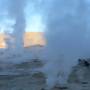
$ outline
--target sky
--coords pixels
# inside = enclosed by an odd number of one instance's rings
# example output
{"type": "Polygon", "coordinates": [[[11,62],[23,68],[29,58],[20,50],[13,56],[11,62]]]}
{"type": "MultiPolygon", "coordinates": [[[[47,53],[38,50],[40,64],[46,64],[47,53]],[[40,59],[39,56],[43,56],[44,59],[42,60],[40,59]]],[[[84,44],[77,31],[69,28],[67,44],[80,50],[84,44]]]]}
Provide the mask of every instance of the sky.
{"type": "MultiPolygon", "coordinates": [[[[46,81],[48,86],[51,87],[56,84],[56,80],[60,85],[66,82],[71,71],[72,67],[72,66],[76,64],[78,59],[81,58],[90,58],[90,33],[88,33],[88,31],[90,32],[90,2],[86,2],[90,0],[86,0],[0,0],[0,24],[2,28],[9,29],[11,33],[12,31],[12,30],[11,26],[15,23],[13,19],[9,17],[15,17],[16,21],[16,23],[14,26],[14,33],[16,41],[15,44],[16,42],[17,51],[19,46],[20,48],[22,44],[22,38],[24,29],[27,31],[41,31],[45,30],[45,38],[47,42],[47,43],[44,49],[45,51],[44,55],[45,57],[45,58],[41,60],[47,60],[47,64],[43,70],[44,72],[47,76],[47,81],[46,81]],[[9,1],[5,4],[1,4],[1,1],[9,1]],[[6,9],[7,5],[8,6],[10,6],[9,9],[6,9]],[[9,16],[7,15],[7,11],[9,11],[9,16]],[[25,5],[24,1],[28,3],[25,5]],[[11,1],[10,5],[9,4],[10,1],[11,1]],[[19,8],[17,7],[19,4],[19,8]],[[44,25],[44,21],[45,19],[45,23],[44,25]],[[15,1],[15,3],[12,2],[15,1]],[[20,32],[18,31],[19,29],[20,31],[20,32]],[[58,75],[58,79],[57,77],[58,75]]],[[[4,29],[0,30],[3,32],[4,29]]],[[[7,44],[10,45],[10,44],[11,43],[7,44]]]]}
{"type": "MultiPolygon", "coordinates": [[[[39,10],[39,9],[38,5],[34,2],[34,0],[33,1],[33,3],[32,0],[31,1],[32,2],[27,3],[28,4],[24,7],[24,11],[26,22],[26,29],[25,29],[28,33],[29,31],[32,32],[40,32],[44,31],[45,25],[44,25],[42,16],[39,10]]],[[[4,32],[7,28],[10,32],[12,31],[12,27],[14,24],[15,23],[14,20],[13,20],[8,17],[8,13],[7,9],[8,3],[6,7],[6,2],[8,2],[8,0],[0,0],[0,32],[4,32]]],[[[27,0],[27,2],[29,1],[31,0],[27,0]]],[[[41,0],[37,0],[39,1],[41,0]]]]}

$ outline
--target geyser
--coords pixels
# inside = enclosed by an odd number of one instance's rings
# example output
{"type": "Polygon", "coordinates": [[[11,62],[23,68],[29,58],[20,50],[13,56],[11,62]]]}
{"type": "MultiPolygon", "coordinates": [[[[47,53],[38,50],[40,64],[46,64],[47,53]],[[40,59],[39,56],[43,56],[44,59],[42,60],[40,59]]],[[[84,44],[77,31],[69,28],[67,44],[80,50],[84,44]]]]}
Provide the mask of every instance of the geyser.
{"type": "Polygon", "coordinates": [[[20,0],[9,0],[9,5],[8,10],[9,16],[10,18],[15,20],[15,25],[14,23],[13,29],[14,29],[12,34],[14,39],[14,47],[17,48],[22,48],[23,46],[23,39],[26,25],[25,16],[24,10],[26,5],[26,1],[28,0],[22,0],[24,1],[20,0]]]}
{"type": "Polygon", "coordinates": [[[90,48],[86,46],[88,46],[90,43],[88,41],[90,38],[87,39],[87,32],[88,28],[87,27],[88,23],[87,18],[89,18],[87,14],[88,7],[87,2],[86,0],[54,0],[50,2],[50,5],[46,6],[47,11],[46,9],[47,14],[46,16],[47,20],[46,25],[47,25],[46,36],[47,41],[46,52],[47,52],[46,55],[47,63],[44,68],[43,71],[47,76],[47,82],[48,88],[51,88],[57,83],[61,85],[67,83],[68,77],[71,71],[72,67],[73,66],[77,63],[77,59],[79,58],[83,58],[88,56],[88,49],[90,53],[90,48]],[[88,42],[88,45],[87,44],[88,42]]]}

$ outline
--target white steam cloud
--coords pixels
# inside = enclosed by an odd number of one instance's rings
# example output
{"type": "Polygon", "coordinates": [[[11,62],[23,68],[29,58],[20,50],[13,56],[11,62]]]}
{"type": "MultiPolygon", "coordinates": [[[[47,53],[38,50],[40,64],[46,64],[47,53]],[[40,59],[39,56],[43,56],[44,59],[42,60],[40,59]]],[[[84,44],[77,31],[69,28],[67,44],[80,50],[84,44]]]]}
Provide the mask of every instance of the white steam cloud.
{"type": "Polygon", "coordinates": [[[28,0],[9,0],[8,13],[10,18],[15,20],[15,23],[13,29],[14,29],[13,32],[13,36],[15,40],[14,39],[14,44],[16,48],[20,48],[23,47],[23,39],[26,25],[25,15],[24,10],[25,10],[26,2],[28,0]]]}
{"type": "Polygon", "coordinates": [[[46,50],[47,52],[46,59],[48,59],[48,62],[44,68],[44,71],[47,76],[47,82],[48,88],[52,88],[56,83],[57,81],[59,84],[63,84],[67,83],[67,80],[73,66],[77,63],[77,59],[80,58],[88,57],[90,54],[90,47],[88,47],[90,44],[90,42],[88,42],[90,38],[89,36],[87,39],[88,31],[88,24],[89,24],[88,20],[89,16],[88,7],[86,0],[52,0],[48,6],[46,6],[46,11],[48,11],[47,14],[46,18],[47,18],[46,22],[47,26],[46,36],[47,42],[46,50]]]}

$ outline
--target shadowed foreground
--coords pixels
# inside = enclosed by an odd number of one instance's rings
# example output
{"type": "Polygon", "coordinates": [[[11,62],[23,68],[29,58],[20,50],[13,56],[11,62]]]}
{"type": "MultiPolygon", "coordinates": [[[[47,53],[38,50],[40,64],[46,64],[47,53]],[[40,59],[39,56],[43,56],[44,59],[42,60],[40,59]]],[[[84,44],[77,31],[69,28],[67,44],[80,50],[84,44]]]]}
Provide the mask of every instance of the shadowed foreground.
{"type": "MultiPolygon", "coordinates": [[[[37,69],[43,66],[43,62],[42,64],[41,62],[37,60],[34,60],[30,61],[17,64],[13,64],[8,66],[7,70],[5,70],[4,72],[4,69],[1,68],[0,71],[1,69],[0,78],[0,90],[46,90],[43,88],[46,88],[46,77],[43,73],[38,71],[37,69]],[[8,72],[6,73],[5,71],[6,71],[8,72]]],[[[73,67],[73,68],[68,81],[68,84],[62,87],[58,86],[58,85],[51,89],[54,90],[90,90],[90,67],[88,68],[84,67],[80,64],[76,65],[78,66],[73,67]],[[83,75],[82,73],[83,71],[83,75]],[[81,77],[83,78],[80,78],[81,77]]]]}

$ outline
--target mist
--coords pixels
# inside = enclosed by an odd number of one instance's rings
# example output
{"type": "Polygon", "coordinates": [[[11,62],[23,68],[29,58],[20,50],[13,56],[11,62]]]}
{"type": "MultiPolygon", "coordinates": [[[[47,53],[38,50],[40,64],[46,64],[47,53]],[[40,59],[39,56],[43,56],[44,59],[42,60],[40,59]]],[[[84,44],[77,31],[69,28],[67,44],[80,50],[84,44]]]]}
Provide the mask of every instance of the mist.
{"type": "Polygon", "coordinates": [[[46,8],[46,24],[47,28],[45,32],[45,33],[47,44],[45,48],[46,53],[45,57],[47,61],[47,63],[45,67],[44,68],[44,72],[47,76],[47,82],[48,88],[52,88],[56,83],[59,83],[61,85],[66,84],[70,73],[72,69],[73,66],[77,64],[79,58],[88,58],[90,55],[90,46],[89,48],[90,42],[89,40],[90,38],[88,34],[89,28],[88,29],[89,21],[88,19],[90,18],[89,14],[89,1],[87,4],[87,0],[53,0],[48,4],[49,3],[45,3],[47,4],[45,10],[46,8]],[[58,75],[59,73],[59,77],[58,75]]]}
{"type": "Polygon", "coordinates": [[[5,34],[8,36],[12,37],[7,39],[6,37],[6,43],[11,52],[9,53],[8,49],[7,52],[5,50],[6,55],[4,56],[3,57],[5,61],[20,62],[20,63],[27,60],[32,60],[32,58],[30,57],[36,58],[34,54],[30,52],[36,51],[36,53],[38,53],[40,61],[45,61],[44,66],[39,69],[40,70],[44,73],[47,79],[46,80],[47,88],[50,89],[56,85],[57,84],[61,85],[60,86],[68,83],[68,78],[72,70],[72,67],[76,65],[77,65],[79,57],[80,58],[90,58],[90,34],[89,36],[90,30],[90,25],[89,27],[90,21],[90,2],[87,0],[38,0],[40,1],[32,0],[23,0],[6,0],[7,2],[7,7],[6,14],[8,11],[8,19],[13,20],[14,22],[14,24],[10,26],[12,26],[12,33],[10,33],[9,34],[8,29],[5,34]],[[45,26],[45,33],[44,33],[46,41],[46,44],[43,49],[43,52],[39,53],[37,49],[39,49],[40,48],[35,49],[35,47],[30,50],[25,49],[23,50],[23,44],[24,44],[23,40],[26,27],[26,14],[25,10],[27,5],[27,2],[30,3],[32,2],[33,10],[32,8],[31,12],[41,15],[43,18],[45,26]],[[11,57],[9,56],[13,53],[17,53],[17,55],[12,55],[11,57]],[[12,49],[14,46],[14,50],[12,49]],[[21,50],[21,53],[18,52],[20,52],[21,50]]]}
{"type": "MultiPolygon", "coordinates": [[[[25,13],[25,8],[27,0],[22,0],[24,1],[20,0],[9,0],[8,3],[7,12],[8,10],[8,17],[13,20],[14,20],[15,24],[14,22],[12,35],[14,39],[14,40],[13,44],[15,48],[22,48],[24,43],[23,40],[26,26],[25,13]]],[[[8,45],[9,46],[12,44],[8,45]]]]}

